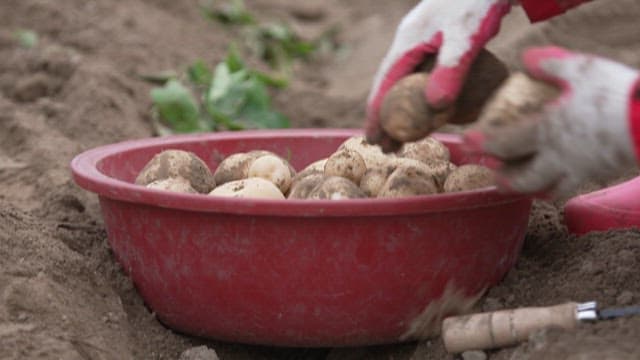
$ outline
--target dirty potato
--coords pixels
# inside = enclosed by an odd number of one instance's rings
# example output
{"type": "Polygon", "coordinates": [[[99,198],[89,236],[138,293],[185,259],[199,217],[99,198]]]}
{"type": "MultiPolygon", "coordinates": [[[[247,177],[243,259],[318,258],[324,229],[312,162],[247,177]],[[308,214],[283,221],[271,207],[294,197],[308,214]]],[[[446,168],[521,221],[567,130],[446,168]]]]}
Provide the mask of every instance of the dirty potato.
{"type": "Polygon", "coordinates": [[[365,163],[366,168],[370,168],[385,165],[390,158],[394,157],[394,155],[385,154],[378,145],[373,145],[367,142],[364,136],[353,136],[340,145],[338,151],[345,149],[357,152],[361,155],[365,163]]]}
{"type": "Polygon", "coordinates": [[[445,182],[450,173],[454,171],[457,167],[456,165],[448,161],[444,160],[434,160],[427,163],[426,164],[429,169],[428,173],[433,179],[441,192],[443,190],[445,182]]]}
{"type": "Polygon", "coordinates": [[[436,160],[441,160],[450,161],[450,153],[448,148],[441,142],[432,137],[426,137],[426,138],[413,142],[405,143],[398,154],[400,157],[409,158],[425,162],[426,163],[436,160]]]}
{"type": "Polygon", "coordinates": [[[275,155],[269,151],[259,150],[252,150],[254,151],[235,153],[227,156],[217,167],[213,175],[217,185],[221,185],[228,182],[247,178],[250,166],[254,160],[262,156],[269,155],[275,155]]]}
{"type": "Polygon", "coordinates": [[[288,199],[306,199],[314,188],[325,180],[326,176],[321,172],[315,172],[317,173],[310,174],[292,183],[290,190],[287,196],[288,199]]]}
{"type": "Polygon", "coordinates": [[[390,174],[395,170],[395,166],[391,165],[376,167],[368,169],[363,175],[360,181],[360,187],[363,191],[368,197],[376,197],[385,183],[390,174]]]}
{"type": "Polygon", "coordinates": [[[360,180],[367,169],[364,159],[358,152],[346,149],[342,149],[330,156],[324,166],[324,174],[328,176],[339,176],[350,180],[356,184],[359,184],[360,180]]]}
{"type": "Polygon", "coordinates": [[[468,165],[463,165],[451,172],[444,183],[443,188],[445,192],[451,192],[464,191],[482,188],[495,185],[495,178],[492,170],[484,166],[472,164],[466,164],[468,165]]]}
{"type": "Polygon", "coordinates": [[[257,177],[231,181],[217,187],[208,194],[214,196],[226,197],[245,198],[281,199],[286,199],[277,186],[270,181],[265,179],[257,177]]]}
{"type": "Polygon", "coordinates": [[[395,159],[390,163],[397,167],[403,166],[406,167],[413,167],[421,171],[433,179],[440,190],[443,190],[443,185],[447,177],[456,167],[456,165],[446,160],[438,160],[422,161],[414,159],[400,157],[395,159]]]}
{"type": "Polygon", "coordinates": [[[380,124],[389,136],[399,142],[407,142],[419,140],[440,127],[446,123],[459,124],[466,124],[475,121],[484,105],[492,94],[509,75],[507,67],[489,51],[482,50],[471,65],[465,82],[454,104],[446,109],[435,110],[426,103],[424,92],[428,82],[429,72],[433,67],[435,57],[430,57],[426,63],[421,66],[420,72],[404,77],[393,86],[385,96],[382,102],[380,110],[380,124]]]}
{"type": "Polygon", "coordinates": [[[163,190],[182,193],[198,193],[191,185],[189,181],[181,177],[175,177],[169,178],[156,180],[146,185],[146,187],[152,189],[163,190]]]}
{"type": "Polygon", "coordinates": [[[307,197],[308,199],[331,200],[341,200],[350,199],[365,198],[366,196],[362,190],[355,184],[351,181],[345,178],[334,176],[327,177],[312,190],[307,197]]]}
{"type": "Polygon", "coordinates": [[[324,174],[324,167],[328,158],[325,158],[314,162],[305,167],[302,171],[296,173],[292,180],[292,188],[295,183],[310,175],[324,174]]]}
{"type": "Polygon", "coordinates": [[[163,151],[152,158],[141,171],[134,182],[139,185],[147,185],[157,180],[180,177],[186,179],[195,190],[200,193],[208,193],[214,188],[216,184],[211,172],[205,163],[197,156],[191,152],[173,149],[163,151]]]}
{"type": "Polygon", "coordinates": [[[438,193],[438,186],[431,176],[419,168],[414,166],[398,166],[388,178],[378,194],[378,198],[393,198],[434,194],[438,193]]]}
{"type": "Polygon", "coordinates": [[[388,92],[383,100],[380,109],[380,122],[381,126],[390,137],[400,142],[409,142],[418,140],[427,135],[446,123],[451,112],[437,112],[432,110],[427,104],[424,97],[424,93],[429,75],[426,73],[414,73],[403,78],[396,83],[388,92]]]}

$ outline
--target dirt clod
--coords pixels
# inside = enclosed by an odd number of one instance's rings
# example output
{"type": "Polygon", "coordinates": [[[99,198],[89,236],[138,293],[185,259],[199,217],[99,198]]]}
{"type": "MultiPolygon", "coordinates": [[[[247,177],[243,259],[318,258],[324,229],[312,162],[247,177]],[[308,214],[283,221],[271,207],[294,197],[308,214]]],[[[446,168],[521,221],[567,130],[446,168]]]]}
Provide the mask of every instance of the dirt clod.
{"type": "Polygon", "coordinates": [[[194,347],[186,350],[181,354],[179,360],[219,360],[217,353],[213,350],[205,346],[197,346],[199,347],[194,347]]]}

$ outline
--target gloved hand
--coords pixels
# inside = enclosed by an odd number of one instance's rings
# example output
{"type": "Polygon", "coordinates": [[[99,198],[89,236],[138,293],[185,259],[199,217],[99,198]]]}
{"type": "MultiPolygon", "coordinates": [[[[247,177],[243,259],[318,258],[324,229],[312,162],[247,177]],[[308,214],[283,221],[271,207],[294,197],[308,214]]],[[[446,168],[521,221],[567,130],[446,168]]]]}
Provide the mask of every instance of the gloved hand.
{"type": "Polygon", "coordinates": [[[558,47],[544,47],[527,50],[523,55],[524,66],[530,76],[550,83],[562,90],[560,96],[546,105],[542,111],[489,134],[466,134],[467,139],[475,139],[471,146],[481,150],[502,160],[503,165],[498,174],[498,182],[504,189],[525,193],[542,193],[546,196],[559,196],[568,195],[586,180],[595,179],[602,180],[615,177],[636,164],[636,149],[632,135],[633,125],[631,121],[631,108],[632,94],[639,76],[638,71],[616,62],[591,55],[572,52],[558,47]]]}
{"type": "Polygon", "coordinates": [[[392,44],[377,72],[368,100],[366,130],[367,139],[371,142],[380,144],[384,149],[392,149],[394,141],[385,134],[379,123],[379,110],[385,95],[396,82],[413,71],[429,55],[437,55],[436,65],[430,75],[425,94],[428,104],[435,109],[443,109],[454,102],[463,84],[469,67],[478,53],[498,31],[502,17],[508,13],[511,5],[509,0],[423,0],[405,16],[398,28],[392,44]]]}

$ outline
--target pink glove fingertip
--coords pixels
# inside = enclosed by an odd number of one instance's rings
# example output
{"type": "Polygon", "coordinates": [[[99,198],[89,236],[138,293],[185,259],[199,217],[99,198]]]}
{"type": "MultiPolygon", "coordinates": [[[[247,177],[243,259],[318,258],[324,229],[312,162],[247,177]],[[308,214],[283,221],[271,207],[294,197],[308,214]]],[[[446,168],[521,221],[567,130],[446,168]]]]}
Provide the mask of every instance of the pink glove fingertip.
{"type": "Polygon", "coordinates": [[[464,75],[468,69],[469,65],[460,64],[455,67],[446,67],[440,66],[436,67],[430,75],[425,91],[425,96],[429,105],[435,109],[443,109],[449,107],[455,100],[458,96],[464,81],[464,75]]]}
{"type": "Polygon", "coordinates": [[[487,138],[485,134],[477,130],[468,130],[463,135],[463,142],[462,147],[464,152],[471,154],[483,154],[485,151],[485,145],[487,141],[487,138]]]}
{"type": "Polygon", "coordinates": [[[544,62],[552,59],[561,60],[575,56],[575,53],[559,47],[553,46],[546,47],[538,47],[530,48],[524,51],[522,57],[522,61],[528,73],[533,77],[541,80],[550,82],[566,89],[567,85],[565,80],[557,76],[548,70],[544,69],[543,64],[544,62]]]}

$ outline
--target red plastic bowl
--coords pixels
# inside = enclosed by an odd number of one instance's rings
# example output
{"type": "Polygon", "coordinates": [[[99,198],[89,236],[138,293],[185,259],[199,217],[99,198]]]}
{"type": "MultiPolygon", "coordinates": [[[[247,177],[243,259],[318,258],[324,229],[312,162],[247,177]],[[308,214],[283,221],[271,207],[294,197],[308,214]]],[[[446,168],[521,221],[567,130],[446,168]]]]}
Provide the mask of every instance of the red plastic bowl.
{"type": "MultiPolygon", "coordinates": [[[[287,157],[297,169],[334,152],[346,138],[359,132],[354,130],[280,130],[222,133],[144,139],[99,147],[78,155],[71,163],[75,181],[82,187],[98,194],[111,248],[148,305],[167,326],[187,333],[226,341],[283,346],[349,346],[391,343],[414,338],[426,315],[438,327],[437,317],[455,310],[441,299],[446,289],[459,300],[476,295],[500,280],[516,261],[526,230],[531,202],[528,198],[500,194],[493,188],[461,193],[394,199],[368,199],[343,201],[313,200],[249,200],[163,192],[135,185],[131,182],[147,161],[162,150],[174,148],[195,152],[214,169],[225,154],[265,148],[287,157]]],[[[457,137],[436,136],[450,148],[453,162],[462,163],[474,160],[461,158],[457,137]]]]}
{"type": "Polygon", "coordinates": [[[583,235],[593,231],[604,231],[616,229],[623,229],[640,228],[640,188],[640,176],[639,176],[625,182],[596,191],[578,196],[571,199],[564,206],[564,219],[569,232],[578,235],[583,235]]]}

